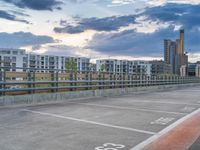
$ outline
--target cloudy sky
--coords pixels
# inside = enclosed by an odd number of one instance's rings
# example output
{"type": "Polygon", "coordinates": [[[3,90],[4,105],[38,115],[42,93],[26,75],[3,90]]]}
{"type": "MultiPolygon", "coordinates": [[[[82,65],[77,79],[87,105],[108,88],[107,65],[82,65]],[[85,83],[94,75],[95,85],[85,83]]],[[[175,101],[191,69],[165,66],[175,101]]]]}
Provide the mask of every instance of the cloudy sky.
{"type": "Polygon", "coordinates": [[[185,46],[191,61],[195,61],[200,60],[200,0],[0,0],[0,48],[23,48],[29,51],[42,54],[67,55],[89,57],[94,59],[101,58],[139,59],[161,59],[163,56],[163,39],[169,38],[175,40],[179,35],[179,29],[184,28],[186,33],[186,41],[185,46]]]}

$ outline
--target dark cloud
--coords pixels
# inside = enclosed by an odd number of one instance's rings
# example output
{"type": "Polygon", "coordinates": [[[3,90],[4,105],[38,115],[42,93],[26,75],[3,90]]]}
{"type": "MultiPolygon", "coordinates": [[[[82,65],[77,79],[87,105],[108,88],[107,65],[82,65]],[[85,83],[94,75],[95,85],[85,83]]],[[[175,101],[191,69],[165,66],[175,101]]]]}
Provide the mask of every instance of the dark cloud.
{"type": "MultiPolygon", "coordinates": [[[[93,3],[102,2],[102,0],[65,0],[73,3],[83,3],[88,2],[93,3]]],[[[103,0],[109,2],[111,0],[103,0]]]]}
{"type": "Polygon", "coordinates": [[[116,55],[139,56],[163,56],[163,39],[170,39],[174,40],[179,37],[179,32],[175,30],[175,26],[180,25],[185,29],[185,43],[186,51],[192,52],[199,52],[200,50],[200,5],[178,4],[167,4],[166,5],[148,8],[142,13],[141,13],[136,17],[143,16],[147,16],[147,20],[159,22],[169,23],[169,27],[162,29],[158,29],[152,33],[140,33],[133,30],[124,31],[118,33],[96,34],[93,39],[89,44],[89,48],[105,53],[112,55],[116,55]]]}
{"type": "Polygon", "coordinates": [[[20,8],[27,8],[35,10],[48,10],[53,11],[51,10],[56,9],[60,10],[61,9],[60,4],[61,6],[62,2],[58,0],[3,0],[4,2],[11,3],[20,8]]]}
{"type": "Polygon", "coordinates": [[[30,15],[25,13],[13,10],[9,11],[16,15],[26,17],[30,17],[30,15]]]}
{"type": "Polygon", "coordinates": [[[148,16],[148,19],[155,20],[157,19],[164,22],[170,22],[176,24],[180,24],[185,28],[189,30],[195,27],[199,27],[200,25],[200,5],[179,4],[178,4],[170,3],[163,6],[148,8],[146,10],[142,15],[144,15],[148,16]]]}
{"type": "Polygon", "coordinates": [[[67,26],[66,21],[62,20],[61,20],[60,24],[62,25],[66,25],[63,27],[58,27],[54,28],[54,31],[58,33],[68,33],[72,34],[84,32],[86,30],[93,29],[91,30],[103,31],[107,31],[118,30],[120,27],[127,26],[132,23],[135,23],[135,17],[134,15],[130,15],[128,16],[117,16],[102,18],[89,18],[81,19],[77,25],[76,26],[68,25],[67,26]]]}
{"type": "Polygon", "coordinates": [[[42,44],[49,43],[53,43],[57,42],[51,37],[47,36],[41,36],[35,35],[31,33],[27,32],[21,32],[9,33],[1,32],[0,35],[0,47],[3,48],[17,48],[25,46],[32,46],[34,48],[42,44]]]}
{"type": "MultiPolygon", "coordinates": [[[[106,53],[111,55],[115,55],[138,56],[163,56],[163,38],[175,40],[177,38],[179,38],[179,31],[174,31],[174,26],[170,26],[169,28],[163,29],[158,30],[153,33],[139,33],[132,30],[124,31],[119,33],[103,34],[96,34],[93,39],[89,44],[89,48],[93,49],[100,52],[106,53]]],[[[186,47],[187,51],[192,52],[199,52],[200,32],[198,31],[191,31],[187,32],[186,30],[186,47]]]]}
{"type": "Polygon", "coordinates": [[[26,20],[17,18],[18,17],[14,15],[2,10],[0,10],[0,18],[6,19],[12,21],[22,22],[23,23],[29,24],[31,23],[26,20]]]}
{"type": "MultiPolygon", "coordinates": [[[[168,3],[165,5],[155,7],[147,8],[146,8],[144,12],[137,15],[120,16],[116,16],[103,18],[90,18],[80,19],[80,17],[77,25],[72,25],[68,24],[66,20],[61,20],[60,23],[61,27],[57,27],[53,30],[58,33],[69,33],[74,34],[83,32],[86,30],[90,29],[100,31],[109,31],[116,30],[123,26],[127,26],[132,23],[136,23],[135,21],[135,17],[139,17],[144,15],[147,16],[147,20],[157,21],[158,20],[162,22],[168,22],[172,24],[181,25],[185,28],[190,29],[195,27],[199,27],[200,23],[200,14],[199,16],[200,5],[179,4],[173,3],[168,3]]],[[[73,1],[76,2],[81,2],[79,1],[73,1]]]]}
{"type": "Polygon", "coordinates": [[[74,51],[79,50],[81,49],[78,47],[74,47],[66,45],[54,45],[52,46],[48,46],[48,48],[46,52],[45,53],[45,54],[50,55],[54,55],[56,54],[58,56],[72,56],[76,57],[79,56],[75,54],[74,51]]]}

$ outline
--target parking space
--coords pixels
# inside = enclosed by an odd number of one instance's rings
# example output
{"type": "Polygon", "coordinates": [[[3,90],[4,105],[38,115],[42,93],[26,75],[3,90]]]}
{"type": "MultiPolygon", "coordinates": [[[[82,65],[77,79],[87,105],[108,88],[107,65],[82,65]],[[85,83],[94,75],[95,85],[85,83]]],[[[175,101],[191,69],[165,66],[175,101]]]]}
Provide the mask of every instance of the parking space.
{"type": "Polygon", "coordinates": [[[76,100],[55,104],[7,109],[0,109],[0,147],[4,150],[36,150],[34,149],[43,150],[124,150],[128,150],[136,146],[142,142],[155,135],[167,127],[200,108],[200,87],[194,87],[177,90],[172,90],[163,92],[141,93],[117,97],[108,98],[108,97],[92,99],[76,100]]]}

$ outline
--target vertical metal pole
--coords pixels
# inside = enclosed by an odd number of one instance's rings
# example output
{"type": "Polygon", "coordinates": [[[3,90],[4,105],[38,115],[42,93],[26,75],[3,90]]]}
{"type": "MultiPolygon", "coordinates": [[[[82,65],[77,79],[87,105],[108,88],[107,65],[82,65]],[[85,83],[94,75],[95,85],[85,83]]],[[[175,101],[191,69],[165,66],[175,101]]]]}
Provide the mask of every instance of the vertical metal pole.
{"type": "MultiPolygon", "coordinates": [[[[73,85],[73,73],[74,72],[70,71],[70,86],[72,87],[73,85]]],[[[73,88],[71,88],[70,87],[70,91],[73,91],[73,88]]]]}
{"type": "MultiPolygon", "coordinates": [[[[74,72],[74,82],[75,80],[74,86],[78,87],[77,86],[77,81],[76,83],[77,79],[77,72],[74,72]]],[[[74,89],[77,90],[77,88],[74,89]]]]}
{"type": "MultiPolygon", "coordinates": [[[[86,84],[84,85],[89,86],[89,76],[88,72],[85,72],[85,76],[86,84]]],[[[91,88],[87,87],[86,90],[89,90],[91,88]]]]}
{"type": "Polygon", "coordinates": [[[114,84],[114,89],[115,88],[117,87],[115,85],[117,84],[116,80],[117,82],[117,75],[118,74],[114,73],[114,81],[116,81],[112,84],[114,84]]]}
{"type": "Polygon", "coordinates": [[[111,73],[109,73],[109,81],[108,85],[109,83],[111,90],[113,87],[113,81],[112,83],[113,78],[113,74],[111,73]]]}
{"type": "MultiPolygon", "coordinates": [[[[6,71],[4,68],[3,71],[0,71],[0,81],[4,83],[5,84],[1,84],[0,87],[0,89],[5,90],[6,88],[6,83],[5,85],[6,81],[6,71]]],[[[1,93],[0,91],[0,96],[4,96],[5,94],[5,93],[3,90],[1,93]]]]}
{"type": "Polygon", "coordinates": [[[105,73],[103,73],[103,80],[102,85],[103,83],[103,89],[105,89],[105,81],[104,83],[105,77],[105,73]]]}
{"type": "MultiPolygon", "coordinates": [[[[0,82],[3,82],[3,73],[0,69],[0,82]]],[[[3,85],[4,84],[0,84],[0,89],[4,90],[3,85]]],[[[3,96],[3,92],[4,91],[0,92],[0,96],[3,96]]]]}
{"type": "MultiPolygon", "coordinates": [[[[35,88],[35,86],[36,74],[35,76],[36,72],[37,71],[33,70],[32,75],[32,83],[33,81],[32,88],[36,89],[35,88]]],[[[36,90],[32,90],[32,93],[35,93],[35,91],[36,90]]]]}
{"type": "Polygon", "coordinates": [[[98,75],[98,79],[99,83],[98,82],[99,88],[100,90],[101,88],[101,79],[102,81],[101,77],[101,73],[99,71],[98,75]]]}
{"type": "MultiPolygon", "coordinates": [[[[27,76],[28,84],[27,83],[28,88],[31,88],[31,82],[30,84],[31,80],[31,70],[28,70],[27,76]]],[[[31,94],[32,92],[32,90],[30,90],[29,89],[28,94],[31,94]]]]}
{"type": "Polygon", "coordinates": [[[55,78],[54,78],[56,82],[54,86],[55,87],[57,88],[53,91],[58,92],[58,85],[59,77],[58,73],[59,75],[58,71],[56,71],[55,76],[55,78]]]}
{"type": "Polygon", "coordinates": [[[124,87],[122,86],[123,82],[122,83],[123,77],[122,73],[120,73],[120,88],[124,87]]]}

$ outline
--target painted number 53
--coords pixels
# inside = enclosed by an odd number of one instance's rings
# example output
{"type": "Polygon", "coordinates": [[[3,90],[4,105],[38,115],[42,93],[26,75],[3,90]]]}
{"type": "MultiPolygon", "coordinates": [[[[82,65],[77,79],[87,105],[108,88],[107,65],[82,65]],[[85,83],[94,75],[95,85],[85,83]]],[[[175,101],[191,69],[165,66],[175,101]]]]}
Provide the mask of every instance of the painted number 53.
{"type": "Polygon", "coordinates": [[[120,144],[109,143],[105,143],[104,145],[103,143],[103,146],[96,147],[95,150],[117,150],[125,148],[125,146],[120,144]]]}

